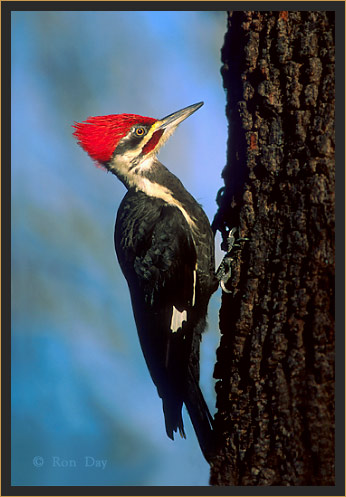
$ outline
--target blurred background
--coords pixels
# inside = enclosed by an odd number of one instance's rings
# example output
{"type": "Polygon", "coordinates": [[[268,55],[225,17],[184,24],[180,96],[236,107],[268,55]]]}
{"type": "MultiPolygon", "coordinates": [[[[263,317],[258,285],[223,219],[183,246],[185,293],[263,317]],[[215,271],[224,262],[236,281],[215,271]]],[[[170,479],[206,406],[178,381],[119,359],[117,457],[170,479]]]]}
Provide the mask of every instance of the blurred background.
{"type": "MultiPolygon", "coordinates": [[[[159,118],[202,100],[206,104],[179,127],[160,153],[160,160],[181,179],[185,186],[202,205],[211,221],[216,211],[215,195],[222,185],[221,172],[225,163],[227,131],[224,94],[220,72],[220,52],[226,27],[226,12],[12,12],[12,388],[12,485],[208,485],[209,467],[201,453],[186,411],[184,415],[188,440],[169,440],[165,433],[161,401],[147,371],[138,342],[127,286],[119,268],[114,251],[113,234],[116,211],[126,190],[116,177],[96,167],[72,136],[71,123],[96,115],[132,113],[159,118]]],[[[215,396],[212,375],[218,341],[218,312],[221,296],[219,290],[212,299],[209,309],[209,330],[205,333],[202,348],[202,386],[211,410],[215,412],[215,396]]]]}

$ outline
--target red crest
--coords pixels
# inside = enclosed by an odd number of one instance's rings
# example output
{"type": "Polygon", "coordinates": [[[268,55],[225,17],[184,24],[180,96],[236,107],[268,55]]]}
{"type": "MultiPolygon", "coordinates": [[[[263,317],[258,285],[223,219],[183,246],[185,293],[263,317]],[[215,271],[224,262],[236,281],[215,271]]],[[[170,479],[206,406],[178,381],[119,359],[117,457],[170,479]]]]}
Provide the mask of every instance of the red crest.
{"type": "Polygon", "coordinates": [[[75,130],[73,134],[77,139],[80,146],[89,154],[92,159],[98,163],[107,163],[111,158],[120,140],[127,135],[133,125],[137,124],[152,125],[157,119],[131,114],[120,114],[118,115],[111,115],[94,117],[90,117],[86,120],[80,123],[75,122],[73,126],[75,130]]]}

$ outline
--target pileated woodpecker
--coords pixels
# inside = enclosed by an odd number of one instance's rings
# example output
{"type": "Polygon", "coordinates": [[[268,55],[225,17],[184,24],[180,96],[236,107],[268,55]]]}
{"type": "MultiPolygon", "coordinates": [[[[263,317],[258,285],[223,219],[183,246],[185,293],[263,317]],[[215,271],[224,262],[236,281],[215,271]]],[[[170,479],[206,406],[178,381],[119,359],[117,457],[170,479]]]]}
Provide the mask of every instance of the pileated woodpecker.
{"type": "Polygon", "coordinates": [[[94,161],[113,173],[122,181],[128,190],[118,210],[115,228],[115,244],[118,260],[130,290],[133,310],[141,346],[148,368],[162,400],[167,435],[173,440],[173,432],[179,431],[180,435],[185,438],[182,414],[182,407],[185,402],[203,453],[208,461],[213,451],[213,420],[199,387],[199,347],[202,333],[205,327],[208,303],[212,294],[218,287],[214,258],[214,237],[208,220],[202,208],[187,191],[177,177],[158,161],[157,154],[160,148],[181,122],[202,106],[202,101],[169,115],[161,120],[130,114],[111,115],[89,118],[83,122],[74,124],[75,130],[74,135],[82,147],[94,161]]]}

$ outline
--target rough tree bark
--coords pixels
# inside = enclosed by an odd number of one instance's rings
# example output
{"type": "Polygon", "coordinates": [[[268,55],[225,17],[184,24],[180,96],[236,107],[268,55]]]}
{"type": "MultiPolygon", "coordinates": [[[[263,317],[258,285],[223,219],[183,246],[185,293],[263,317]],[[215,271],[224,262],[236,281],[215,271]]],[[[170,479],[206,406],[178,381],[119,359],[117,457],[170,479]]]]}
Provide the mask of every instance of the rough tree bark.
{"type": "Polygon", "coordinates": [[[221,339],[215,370],[218,412],[215,419],[220,449],[211,466],[211,485],[334,485],[334,12],[229,12],[228,28],[222,52],[224,86],[227,92],[227,114],[229,121],[228,162],[223,172],[225,187],[219,199],[219,209],[213,225],[224,233],[230,228],[239,227],[240,236],[250,238],[235,258],[231,280],[228,284],[233,294],[223,294],[220,316],[221,339]]]}

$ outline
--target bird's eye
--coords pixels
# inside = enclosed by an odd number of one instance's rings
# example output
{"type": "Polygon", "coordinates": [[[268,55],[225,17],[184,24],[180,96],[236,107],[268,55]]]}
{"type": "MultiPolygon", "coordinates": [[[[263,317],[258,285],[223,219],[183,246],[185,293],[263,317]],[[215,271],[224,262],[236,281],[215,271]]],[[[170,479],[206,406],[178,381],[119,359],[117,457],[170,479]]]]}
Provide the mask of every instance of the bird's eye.
{"type": "Polygon", "coordinates": [[[145,133],[145,128],[143,127],[139,127],[135,129],[135,134],[138,136],[143,136],[145,133]]]}

